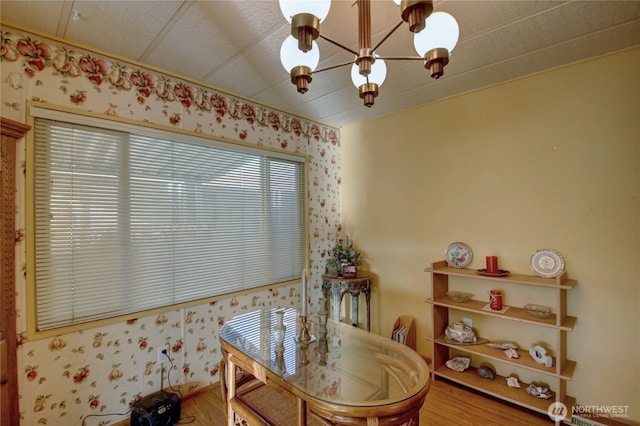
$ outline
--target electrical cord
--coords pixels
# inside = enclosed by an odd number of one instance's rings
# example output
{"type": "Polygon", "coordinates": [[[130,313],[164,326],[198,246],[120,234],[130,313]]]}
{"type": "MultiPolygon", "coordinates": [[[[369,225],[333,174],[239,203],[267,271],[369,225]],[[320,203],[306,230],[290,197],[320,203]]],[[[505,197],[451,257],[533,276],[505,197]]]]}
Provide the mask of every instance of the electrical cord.
{"type": "MultiPolygon", "coordinates": [[[[181,401],[183,397],[179,389],[174,388],[171,383],[170,376],[171,370],[173,369],[174,365],[166,350],[163,350],[162,353],[167,359],[171,366],[167,372],[167,381],[170,389],[175,392],[180,396],[181,401]]],[[[120,416],[127,416],[131,414],[132,410],[130,410],[125,413],[116,413],[94,414],[90,414],[84,417],[82,421],[82,426],[86,426],[86,420],[91,417],[103,417],[119,415],[120,416]]],[[[181,417],[175,424],[189,424],[194,422],[196,417],[194,416],[189,416],[185,417],[181,417]]],[[[161,379],[161,391],[163,387],[161,379]]],[[[161,378],[162,380],[162,373],[161,378]]]]}
{"type": "Polygon", "coordinates": [[[125,413],[115,413],[95,414],[90,414],[84,417],[82,421],[82,426],[86,426],[86,420],[91,417],[102,417],[119,415],[120,416],[128,416],[131,412],[133,410],[130,410],[125,413]]]}
{"type": "MultiPolygon", "coordinates": [[[[171,383],[171,372],[174,366],[170,356],[165,349],[162,352],[171,366],[167,371],[167,382],[169,385],[169,389],[170,389],[180,395],[180,400],[182,400],[182,392],[180,392],[180,389],[175,389],[171,383]]],[[[132,410],[130,410],[125,413],[116,413],[94,414],[89,414],[83,417],[82,422],[82,426],[86,425],[86,420],[90,417],[97,417],[120,416],[128,416],[132,410]]],[[[192,423],[196,421],[196,416],[188,416],[186,417],[182,417],[174,424],[184,425],[192,423]]],[[[162,380],[162,373],[160,377],[162,380]]],[[[162,389],[162,384],[160,386],[162,389]]]]}
{"type": "Polygon", "coordinates": [[[170,368],[167,372],[167,381],[170,389],[175,392],[180,396],[180,400],[183,397],[179,389],[174,389],[171,383],[170,376],[171,371],[174,367],[174,365],[166,350],[161,351],[165,356],[169,362],[171,367],[170,368]]]}
{"type": "MultiPolygon", "coordinates": [[[[181,401],[183,397],[179,389],[173,388],[170,378],[170,374],[174,366],[174,364],[165,349],[162,353],[163,353],[169,362],[171,366],[167,372],[167,381],[170,389],[175,392],[179,394],[181,401]]],[[[186,417],[181,417],[176,424],[185,424],[194,423],[196,416],[188,416],[186,417]]]]}

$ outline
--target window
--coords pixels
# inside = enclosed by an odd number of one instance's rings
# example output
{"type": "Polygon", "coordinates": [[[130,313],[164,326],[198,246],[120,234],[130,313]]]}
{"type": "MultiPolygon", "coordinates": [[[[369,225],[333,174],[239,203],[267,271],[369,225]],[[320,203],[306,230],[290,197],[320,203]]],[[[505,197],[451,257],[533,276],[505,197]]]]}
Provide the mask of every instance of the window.
{"type": "Polygon", "coordinates": [[[300,157],[119,123],[32,107],[35,118],[34,178],[35,236],[35,290],[36,330],[43,331],[201,299],[299,278],[306,260],[305,187],[304,160],[300,157]]]}

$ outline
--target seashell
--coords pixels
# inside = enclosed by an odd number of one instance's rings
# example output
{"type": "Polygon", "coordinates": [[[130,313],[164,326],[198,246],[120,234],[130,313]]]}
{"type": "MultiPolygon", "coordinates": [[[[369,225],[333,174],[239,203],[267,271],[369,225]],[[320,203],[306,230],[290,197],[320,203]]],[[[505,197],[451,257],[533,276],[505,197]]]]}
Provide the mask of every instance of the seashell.
{"type": "Polygon", "coordinates": [[[549,368],[553,366],[553,360],[551,356],[547,355],[546,349],[539,345],[535,345],[529,349],[529,353],[532,358],[538,363],[543,364],[549,368]]]}
{"type": "Polygon", "coordinates": [[[449,360],[445,363],[447,367],[453,370],[458,372],[462,372],[468,368],[470,364],[470,358],[462,357],[456,357],[454,358],[449,360]]]}
{"type": "Polygon", "coordinates": [[[509,358],[512,359],[512,358],[516,359],[520,357],[516,349],[512,348],[511,348],[504,350],[505,355],[509,358]]]}
{"type": "Polygon", "coordinates": [[[509,386],[515,388],[521,388],[520,384],[517,378],[513,376],[506,378],[507,384],[509,386]]]}
{"type": "Polygon", "coordinates": [[[486,379],[493,380],[495,377],[495,373],[490,367],[486,366],[480,366],[477,371],[479,376],[486,379]]]}
{"type": "Polygon", "coordinates": [[[504,342],[497,342],[487,343],[487,346],[492,348],[505,350],[508,349],[517,349],[517,345],[515,343],[506,341],[504,342]]]}
{"type": "Polygon", "coordinates": [[[531,384],[526,388],[526,392],[530,395],[541,399],[549,399],[552,395],[552,394],[548,387],[544,386],[537,386],[533,384],[531,384]]]}

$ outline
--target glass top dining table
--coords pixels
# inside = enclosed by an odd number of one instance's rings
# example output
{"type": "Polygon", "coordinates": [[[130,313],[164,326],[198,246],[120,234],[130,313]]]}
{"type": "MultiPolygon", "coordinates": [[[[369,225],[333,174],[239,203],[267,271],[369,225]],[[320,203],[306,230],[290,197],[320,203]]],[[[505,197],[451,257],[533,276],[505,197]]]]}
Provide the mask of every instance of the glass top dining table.
{"type": "MultiPolygon", "coordinates": [[[[377,424],[400,424],[416,420],[430,384],[430,374],[425,360],[416,352],[407,346],[350,325],[315,315],[307,318],[307,326],[312,339],[301,343],[298,339],[302,325],[299,313],[296,309],[284,309],[262,309],[237,316],[225,322],[220,331],[221,345],[226,358],[255,376],[267,384],[271,381],[277,381],[278,385],[294,395],[306,410],[306,405],[314,413],[329,421],[344,417],[369,419],[376,418],[377,424]],[[285,328],[284,339],[280,340],[277,325],[281,314],[285,328]]],[[[306,424],[305,418],[297,424],[306,424]]]]}

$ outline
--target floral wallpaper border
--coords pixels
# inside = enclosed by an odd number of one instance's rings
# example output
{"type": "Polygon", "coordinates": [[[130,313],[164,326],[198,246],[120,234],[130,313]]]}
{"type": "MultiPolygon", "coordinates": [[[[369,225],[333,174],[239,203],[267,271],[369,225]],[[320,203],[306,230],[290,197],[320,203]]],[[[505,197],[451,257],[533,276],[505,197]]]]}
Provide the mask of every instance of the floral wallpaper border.
{"type": "MultiPolygon", "coordinates": [[[[89,52],[81,52],[62,44],[55,45],[27,34],[19,35],[9,31],[0,31],[0,57],[3,62],[20,62],[23,74],[30,79],[37,79],[40,73],[50,70],[62,78],[60,90],[67,94],[71,104],[84,105],[91,93],[87,90],[70,88],[67,84],[69,80],[79,78],[86,79],[94,88],[97,95],[108,89],[118,91],[133,92],[138,105],[144,105],[155,96],[156,100],[166,104],[177,103],[188,109],[185,113],[190,114],[194,111],[214,113],[218,124],[222,124],[225,117],[237,120],[245,120],[249,125],[270,128],[277,132],[332,142],[335,146],[338,142],[338,134],[337,130],[268,108],[200,86],[165,76],[117,61],[98,56],[89,52]]],[[[166,109],[164,114],[169,125],[180,125],[184,113],[170,112],[166,109]]],[[[113,105],[103,112],[108,115],[118,115],[117,108],[113,105]]],[[[248,131],[243,131],[238,134],[241,141],[247,138],[248,131]]],[[[192,131],[203,132],[202,127],[198,125],[192,131]]],[[[286,142],[281,142],[281,148],[287,148],[286,142]]],[[[16,108],[15,104],[11,103],[5,106],[16,108]]]]}
{"type": "MultiPolygon", "coordinates": [[[[7,118],[26,123],[28,101],[36,101],[195,132],[308,156],[310,290],[309,299],[312,312],[319,297],[326,250],[340,231],[340,207],[339,130],[218,91],[203,85],[85,49],[1,24],[0,29],[0,113],[7,118]]],[[[227,318],[262,307],[297,307],[300,303],[299,285],[269,288],[209,302],[194,307],[169,311],[120,323],[38,340],[30,340],[26,332],[26,256],[25,239],[29,232],[25,211],[25,140],[20,140],[17,147],[16,258],[17,277],[18,367],[21,425],[53,425],[110,424],[126,419],[131,405],[138,399],[161,388],[176,389],[185,394],[218,381],[219,348],[218,331],[227,318]],[[171,365],[164,373],[156,362],[156,347],[170,347],[171,365]]]]}

